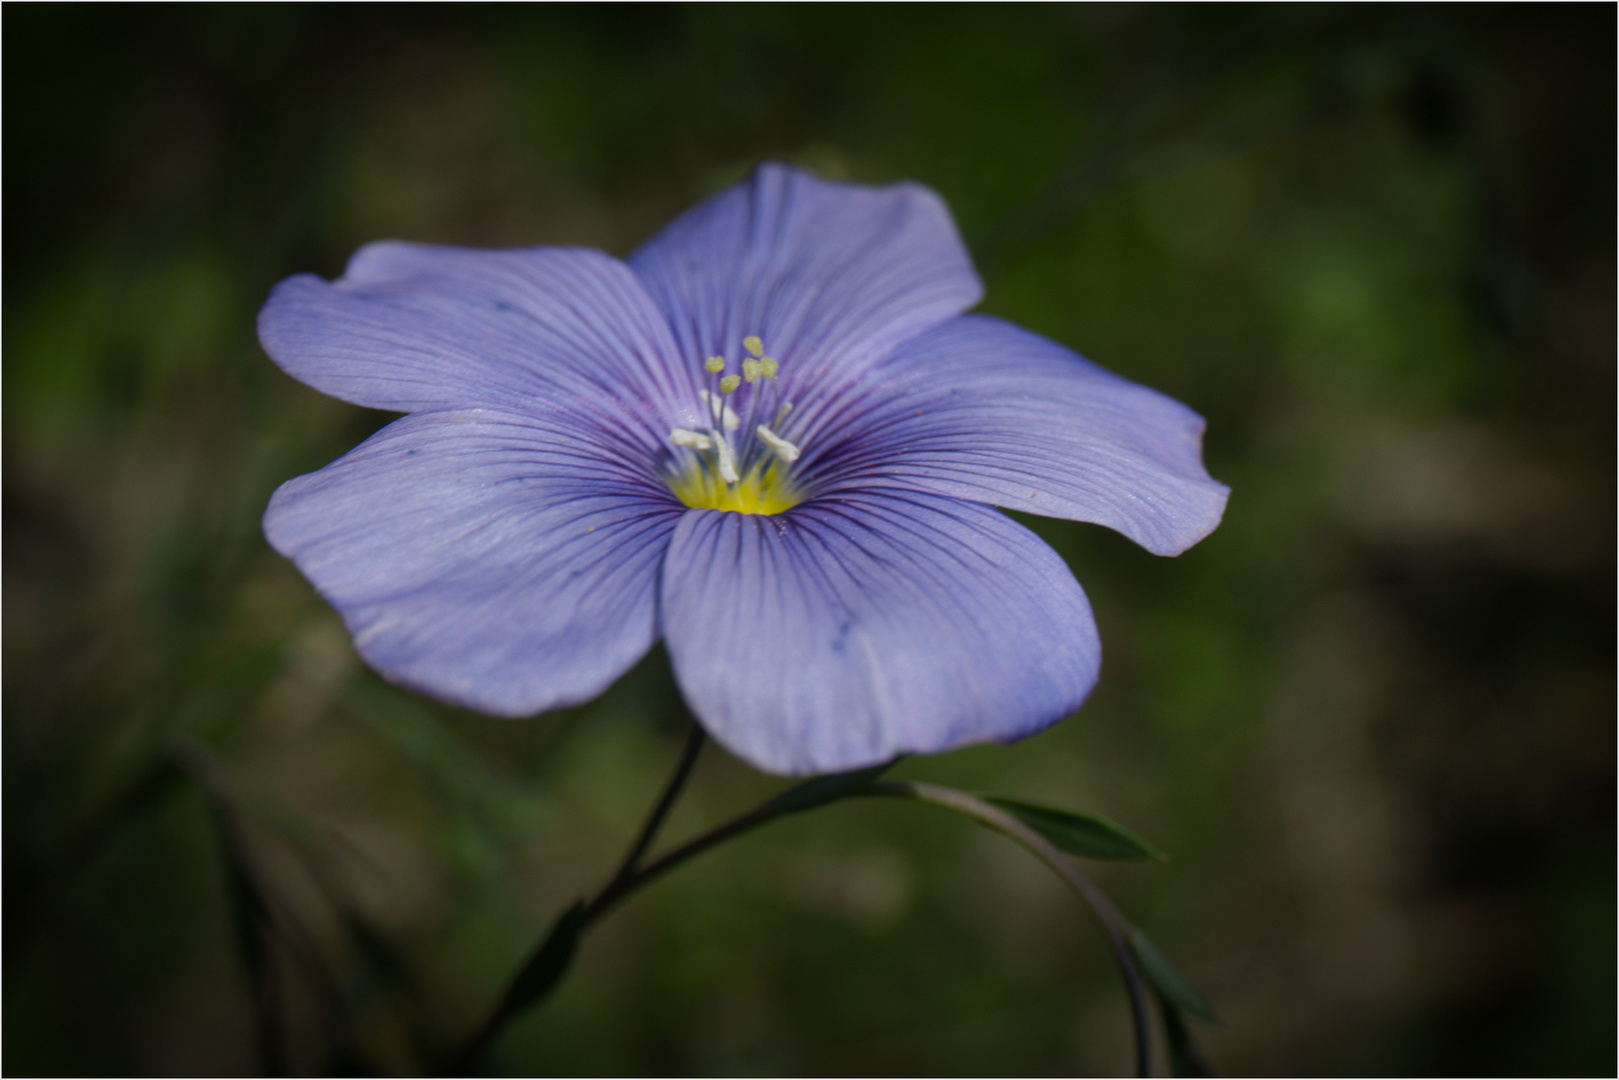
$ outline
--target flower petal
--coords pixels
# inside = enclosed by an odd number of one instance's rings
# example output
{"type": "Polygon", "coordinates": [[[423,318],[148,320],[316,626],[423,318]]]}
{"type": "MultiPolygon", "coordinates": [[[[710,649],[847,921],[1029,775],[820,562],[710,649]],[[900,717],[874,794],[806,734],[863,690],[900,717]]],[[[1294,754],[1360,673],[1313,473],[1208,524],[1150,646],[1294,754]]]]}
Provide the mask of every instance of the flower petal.
{"type": "Polygon", "coordinates": [[[637,278],[624,264],[600,252],[583,249],[541,248],[493,251],[385,241],[364,247],[353,257],[343,277],[332,283],[305,273],[279,283],[259,315],[259,334],[266,351],[287,373],[326,394],[371,407],[410,412],[439,405],[519,405],[533,395],[563,391],[619,401],[660,431],[696,420],[695,388],[666,323],[637,278]]]}
{"type": "Polygon", "coordinates": [[[397,420],[333,465],[283,484],[272,497],[263,525],[273,547],[290,558],[343,616],[365,660],[394,681],[461,705],[499,715],[526,715],[595,697],[644,653],[656,638],[656,578],[668,538],[684,510],[656,482],[620,465],[573,424],[481,409],[425,411],[397,420]]]}
{"type": "Polygon", "coordinates": [[[779,361],[785,396],[805,407],[819,396],[816,388],[834,377],[855,375],[900,343],[976,304],[983,291],[944,202],[932,191],[912,183],[875,187],[823,181],[795,169],[767,162],[746,179],[687,212],[636,251],[628,260],[667,318],[691,363],[716,354],[737,362],[745,336],[760,336],[765,350],[779,361]]]}
{"type": "Polygon", "coordinates": [[[806,452],[798,467],[823,492],[880,482],[1050,516],[1093,522],[1115,528],[1156,554],[1177,554],[1206,536],[1221,520],[1229,489],[1210,478],[1201,461],[1202,418],[1173,399],[1117,376],[1049,340],[996,319],[969,314],[900,347],[866,376],[865,385],[839,412],[822,417],[819,429],[798,437],[806,452]]]}
{"type": "Polygon", "coordinates": [[[728,749],[763,770],[791,774],[842,771],[882,762],[900,753],[934,753],[976,741],[1017,739],[1040,730],[1078,708],[1095,682],[1101,653],[1088,601],[1061,558],[1029,531],[990,508],[924,494],[872,492],[817,499],[775,517],[694,510],[679,523],[666,558],[662,589],[664,633],[679,684],[706,728],[728,749]]]}

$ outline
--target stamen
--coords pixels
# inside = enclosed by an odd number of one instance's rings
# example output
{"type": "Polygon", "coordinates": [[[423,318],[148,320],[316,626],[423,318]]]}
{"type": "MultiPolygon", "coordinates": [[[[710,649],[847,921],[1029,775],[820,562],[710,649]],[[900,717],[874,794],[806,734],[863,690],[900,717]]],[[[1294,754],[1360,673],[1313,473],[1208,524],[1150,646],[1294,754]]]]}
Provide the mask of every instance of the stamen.
{"type": "Polygon", "coordinates": [[[793,405],[782,401],[781,386],[776,380],[781,364],[764,353],[764,343],[758,335],[748,335],[744,340],[739,373],[724,374],[728,360],[716,354],[703,360],[707,386],[698,391],[703,410],[708,413],[713,426],[700,430],[673,428],[669,437],[675,446],[698,452],[671,460],[668,486],[686,506],[697,509],[771,516],[787,511],[805,499],[806,490],[799,487],[789,467],[803,456],[799,445],[778,434],[793,405]],[[732,401],[745,382],[749,388],[744,400],[732,401]],[[773,413],[773,424],[763,424],[773,413]]]}
{"type": "Polygon", "coordinates": [[[733,409],[717,394],[713,394],[706,390],[699,390],[699,394],[704,403],[708,406],[715,423],[723,426],[725,430],[735,430],[739,425],[740,419],[733,409]]]}
{"type": "Polygon", "coordinates": [[[715,447],[717,451],[717,462],[721,478],[727,485],[737,483],[740,478],[735,459],[734,453],[728,440],[720,432],[715,432],[713,436],[715,447]]]}
{"type": "Polygon", "coordinates": [[[695,431],[676,428],[671,431],[670,438],[676,445],[702,451],[712,448],[713,443],[709,436],[695,431]]]}
{"type": "Polygon", "coordinates": [[[785,463],[790,464],[800,456],[800,450],[795,444],[779,436],[763,424],[757,426],[756,431],[760,438],[775,455],[785,463]]]}

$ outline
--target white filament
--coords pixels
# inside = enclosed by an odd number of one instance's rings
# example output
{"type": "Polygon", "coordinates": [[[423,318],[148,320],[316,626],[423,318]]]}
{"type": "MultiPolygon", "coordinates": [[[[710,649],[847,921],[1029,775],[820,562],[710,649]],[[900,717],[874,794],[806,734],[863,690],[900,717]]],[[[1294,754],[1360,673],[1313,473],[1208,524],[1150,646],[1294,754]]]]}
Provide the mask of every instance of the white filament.
{"type": "Polygon", "coordinates": [[[714,444],[717,451],[717,462],[721,478],[727,484],[736,484],[740,479],[733,450],[728,439],[722,434],[716,431],[713,435],[714,444]]]}
{"type": "Polygon", "coordinates": [[[670,436],[671,440],[675,445],[701,451],[706,451],[712,447],[713,443],[709,436],[699,432],[676,428],[671,431],[670,436]]]}
{"type": "Polygon", "coordinates": [[[704,402],[709,408],[714,421],[728,431],[733,431],[739,426],[740,420],[738,416],[720,395],[711,394],[708,390],[699,390],[699,394],[704,402]]]}
{"type": "Polygon", "coordinates": [[[774,454],[785,463],[790,464],[800,456],[800,449],[793,443],[779,436],[763,424],[757,426],[756,430],[759,437],[774,454]]]}

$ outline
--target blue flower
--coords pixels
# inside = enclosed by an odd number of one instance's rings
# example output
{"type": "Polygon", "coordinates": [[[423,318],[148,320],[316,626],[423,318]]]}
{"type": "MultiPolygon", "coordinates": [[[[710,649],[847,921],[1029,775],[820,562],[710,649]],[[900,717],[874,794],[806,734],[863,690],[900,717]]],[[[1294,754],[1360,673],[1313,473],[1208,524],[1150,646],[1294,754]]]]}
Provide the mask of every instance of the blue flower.
{"type": "Polygon", "coordinates": [[[258,318],[263,347],[294,378],[349,403],[408,413],[326,468],[283,484],[265,512],[266,535],[343,615],[361,655],[392,681],[491,715],[524,716],[594,698],[662,637],[683,695],[702,724],[724,747],[760,768],[783,775],[839,771],[980,741],[1021,739],[1076,710],[1096,681],[1101,651],[1086,596],[1060,557],[994,506],[1109,525],[1157,554],[1178,554],[1216,527],[1228,494],[1200,463],[1201,418],[1173,400],[1107,372],[1055,343],[993,318],[967,314],[982,288],[942,200],[917,184],[870,187],[829,182],[771,164],[671,223],[624,262],[593,250],[549,247],[496,251],[388,242],[363,247],[335,283],[300,274],[278,284],[258,318]]]}

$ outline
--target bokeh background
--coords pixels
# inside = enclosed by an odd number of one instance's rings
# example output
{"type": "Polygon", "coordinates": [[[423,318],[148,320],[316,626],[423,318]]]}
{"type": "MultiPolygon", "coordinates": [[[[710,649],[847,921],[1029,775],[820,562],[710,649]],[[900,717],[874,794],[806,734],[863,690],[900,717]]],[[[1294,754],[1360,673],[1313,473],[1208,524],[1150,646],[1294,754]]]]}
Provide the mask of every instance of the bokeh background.
{"type": "MultiPolygon", "coordinates": [[[[8,1074],[418,1072],[473,1026],[552,916],[607,875],[672,763],[689,719],[659,652],[591,706],[516,723],[482,718],[391,688],[358,664],[337,618],[260,536],[258,517],[276,484],[334,458],[391,418],[326,399],[282,376],[255,344],[253,316],[274,282],[297,271],[337,276],[353,248],[380,237],[481,245],[590,244],[622,255],[674,214],[770,157],[855,181],[921,180],[949,200],[988,284],[985,306],[1186,402],[1208,418],[1207,462],[1235,491],[1223,527],[1180,559],[1156,559],[1101,528],[1028,519],[1067,558],[1093,598],[1107,651],[1100,688],[1079,715],[1028,742],[904,762],[898,775],[1083,807],[1125,822],[1173,855],[1167,864],[1097,866],[1097,877],[1215,1004],[1226,1025],[1199,1029],[1215,1068],[1230,1074],[1611,1074],[1615,1068],[1615,11],[1614,7],[948,6],[136,7],[9,5],[4,14],[4,1069],[8,1074]]],[[[622,909],[589,940],[566,989],[498,1044],[490,1066],[507,1073],[1068,1074],[1128,1069],[1127,1013],[1097,931],[1059,883],[997,837],[919,806],[858,801],[774,826],[688,867],[622,909]]],[[[669,835],[699,830],[780,787],[711,748],[669,835]]]]}

